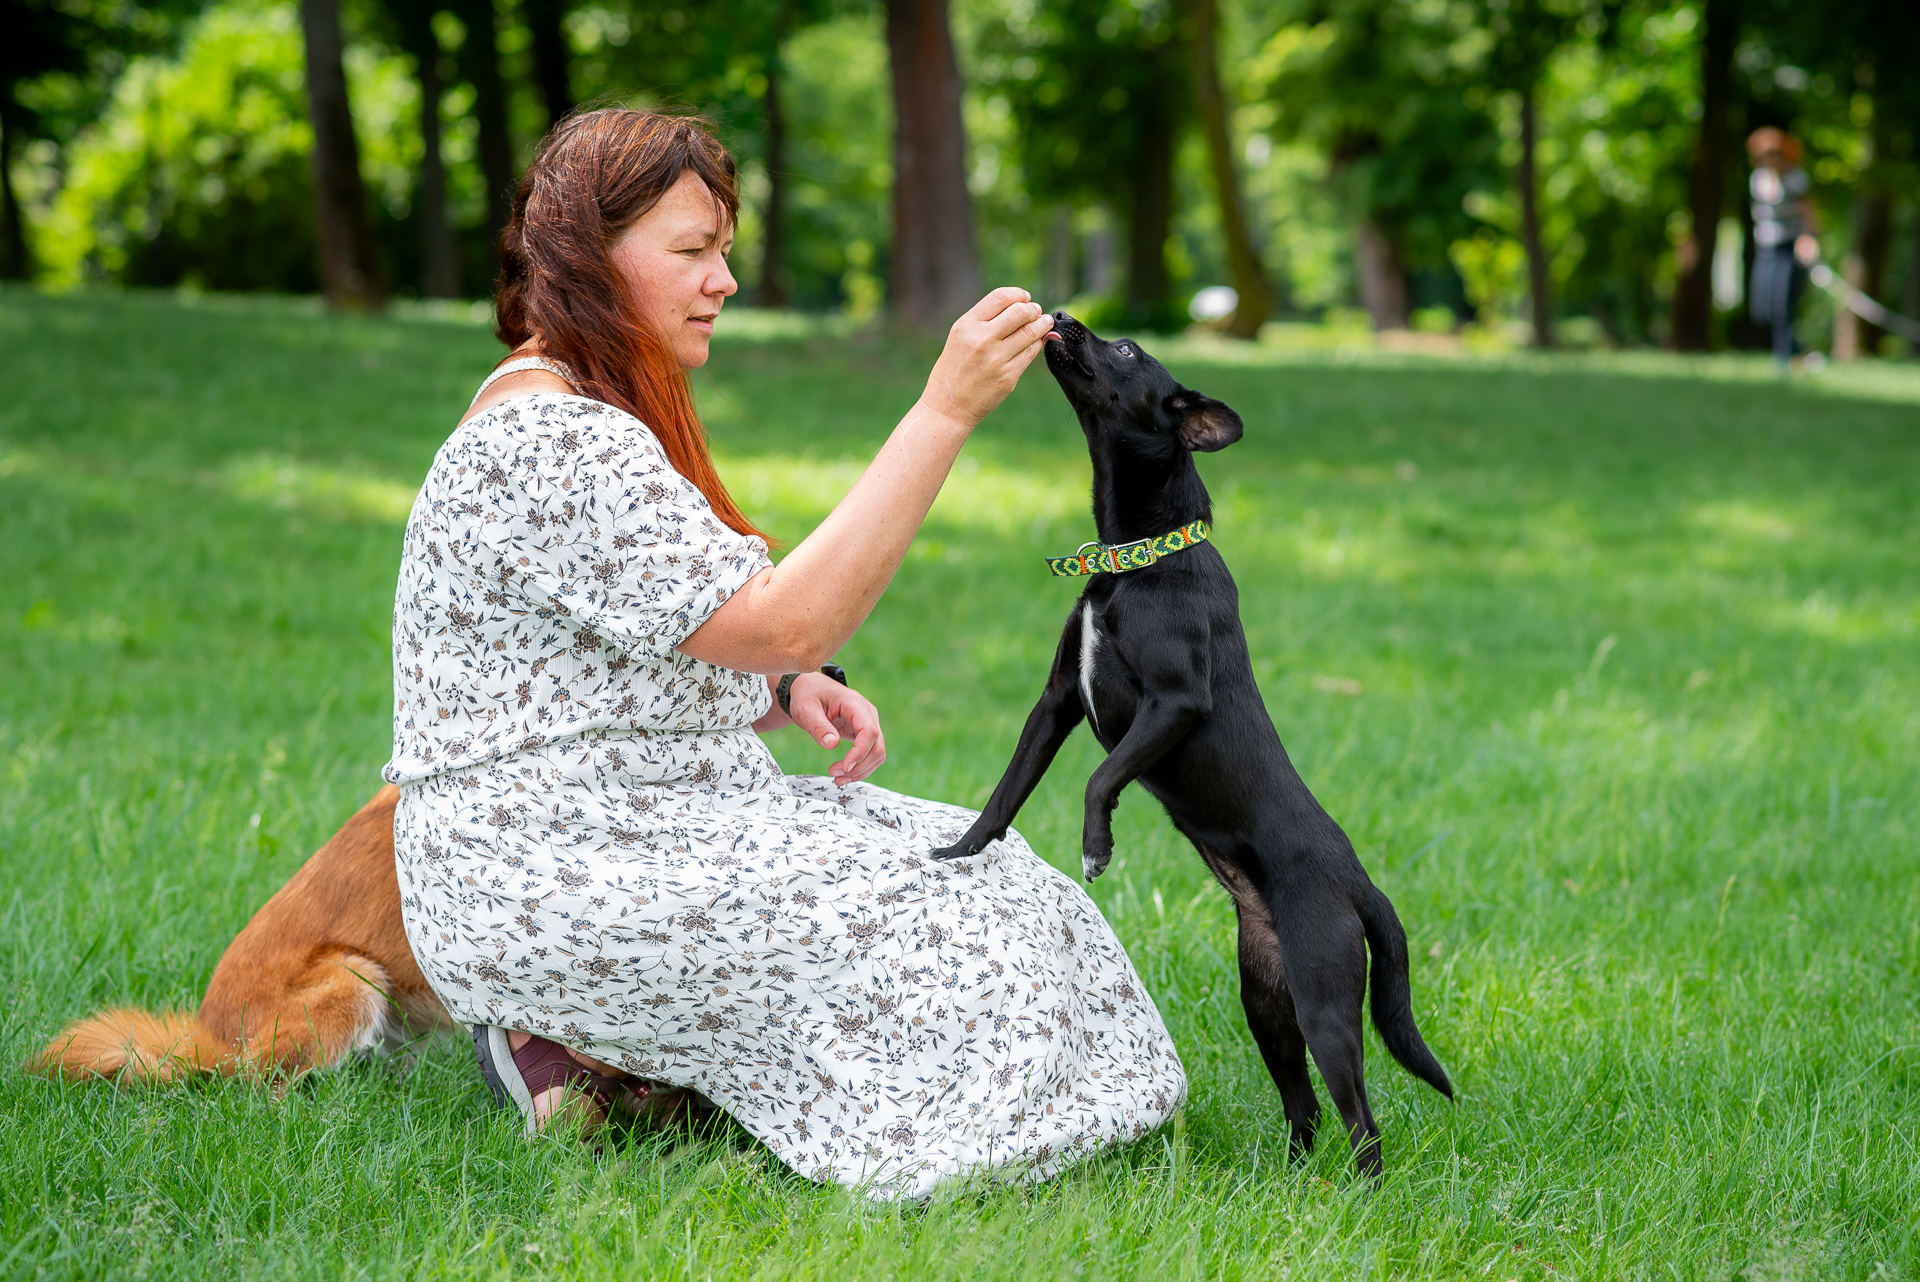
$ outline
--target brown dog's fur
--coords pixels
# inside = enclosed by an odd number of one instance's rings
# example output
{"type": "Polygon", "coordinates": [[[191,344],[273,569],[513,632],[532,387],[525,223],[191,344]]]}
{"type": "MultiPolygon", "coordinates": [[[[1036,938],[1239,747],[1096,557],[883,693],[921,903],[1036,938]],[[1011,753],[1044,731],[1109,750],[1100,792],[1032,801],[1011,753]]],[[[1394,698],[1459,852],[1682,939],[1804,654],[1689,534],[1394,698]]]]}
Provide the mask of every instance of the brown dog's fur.
{"type": "Polygon", "coordinates": [[[393,814],[400,790],[388,785],[352,817],[254,916],[223,953],[197,1014],[112,1008],[70,1025],[26,1066],[32,1071],[72,1079],[98,1077],[165,1082],[196,1073],[232,1074],[244,1071],[292,1075],[337,1063],[351,1053],[417,1032],[451,1028],[451,1021],[419,969],[402,928],[393,839],[393,814]]]}

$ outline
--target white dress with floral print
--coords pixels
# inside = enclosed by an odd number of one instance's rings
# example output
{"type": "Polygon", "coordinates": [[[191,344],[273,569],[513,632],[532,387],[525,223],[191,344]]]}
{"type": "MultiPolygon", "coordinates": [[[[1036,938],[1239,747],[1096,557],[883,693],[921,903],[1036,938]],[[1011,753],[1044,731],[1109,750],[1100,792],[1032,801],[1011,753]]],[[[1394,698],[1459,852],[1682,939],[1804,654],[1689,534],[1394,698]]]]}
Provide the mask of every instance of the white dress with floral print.
{"type": "Polygon", "coordinates": [[[468,420],[440,450],[409,518],[395,612],[396,747],[385,777],[402,786],[394,842],[409,940],[427,977],[457,1020],[537,1031],[646,1077],[700,1090],[802,1174],[890,1195],[924,1196],[942,1178],[982,1169],[1039,1176],[1161,1124],[1185,1097],[1184,1073],[1157,1011],[1111,929],[1076,883],[1039,859],[1015,832],[976,858],[941,865],[927,856],[967,828],[973,812],[868,786],[784,775],[749,726],[771,706],[765,678],[692,660],[673,648],[768,562],[764,543],[726,528],[636,418],[588,398],[544,393],[511,398],[468,420]]]}

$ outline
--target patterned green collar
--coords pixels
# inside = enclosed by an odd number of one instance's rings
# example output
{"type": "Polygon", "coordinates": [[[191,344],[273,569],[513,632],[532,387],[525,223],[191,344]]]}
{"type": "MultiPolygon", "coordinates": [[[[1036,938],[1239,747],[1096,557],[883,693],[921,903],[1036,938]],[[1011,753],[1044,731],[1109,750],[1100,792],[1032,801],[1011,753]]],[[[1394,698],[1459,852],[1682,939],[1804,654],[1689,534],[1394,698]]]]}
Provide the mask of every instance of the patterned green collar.
{"type": "Polygon", "coordinates": [[[1208,540],[1211,528],[1206,520],[1197,520],[1171,532],[1156,537],[1115,544],[1087,542],[1072,556],[1046,558],[1051,573],[1057,577],[1082,577],[1102,573],[1122,573],[1151,565],[1163,557],[1208,540]]]}

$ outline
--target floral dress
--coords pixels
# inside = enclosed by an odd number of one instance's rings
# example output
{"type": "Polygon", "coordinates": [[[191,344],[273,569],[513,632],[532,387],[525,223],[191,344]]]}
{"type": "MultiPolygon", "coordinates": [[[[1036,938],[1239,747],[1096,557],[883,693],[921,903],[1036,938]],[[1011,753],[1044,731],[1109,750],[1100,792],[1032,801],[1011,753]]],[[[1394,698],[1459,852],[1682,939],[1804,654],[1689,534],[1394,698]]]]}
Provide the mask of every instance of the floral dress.
{"type": "Polygon", "coordinates": [[[402,787],[394,839],[407,937],[429,981],[457,1021],[536,1031],[644,1077],[701,1091],[802,1175],[893,1196],[922,1196],[944,1177],[984,1170],[1043,1177],[1100,1148],[1143,1135],[1185,1099],[1184,1071],[1156,1009],[1111,929],[1079,886],[1036,856],[1015,832],[974,858],[939,864],[928,853],[960,836],[974,812],[873,787],[784,775],[750,726],[771,707],[766,678],[702,663],[673,648],[768,562],[765,543],[725,527],[635,417],[579,395],[540,393],[505,400],[465,422],[439,452],[409,517],[394,617],[395,745],[385,776],[402,787]]]}

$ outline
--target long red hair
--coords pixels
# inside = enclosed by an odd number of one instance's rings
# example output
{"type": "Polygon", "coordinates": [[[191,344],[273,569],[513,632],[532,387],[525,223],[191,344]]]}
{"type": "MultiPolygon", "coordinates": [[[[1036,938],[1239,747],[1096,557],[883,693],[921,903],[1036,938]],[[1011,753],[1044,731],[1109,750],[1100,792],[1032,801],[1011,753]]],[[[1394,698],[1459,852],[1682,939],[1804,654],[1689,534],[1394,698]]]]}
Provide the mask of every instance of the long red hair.
{"type": "Polygon", "coordinates": [[[495,289],[496,336],[511,349],[537,336],[545,355],[572,368],[582,393],[631,413],[651,429],[673,467],[699,489],[719,518],[738,533],[765,537],[736,506],[716,471],[686,378],[667,339],[645,321],[609,253],[614,240],[654,206],[688,171],[698,176],[731,221],[737,216],[736,166],[731,156],[701,120],[610,107],[567,117],[549,133],[515,190],[512,218],[500,236],[501,271],[495,289]]]}

